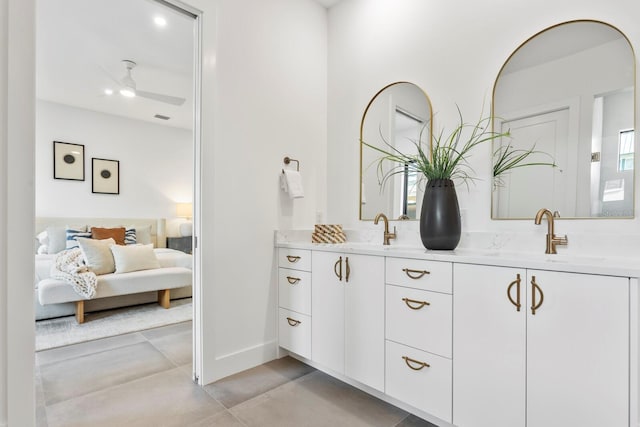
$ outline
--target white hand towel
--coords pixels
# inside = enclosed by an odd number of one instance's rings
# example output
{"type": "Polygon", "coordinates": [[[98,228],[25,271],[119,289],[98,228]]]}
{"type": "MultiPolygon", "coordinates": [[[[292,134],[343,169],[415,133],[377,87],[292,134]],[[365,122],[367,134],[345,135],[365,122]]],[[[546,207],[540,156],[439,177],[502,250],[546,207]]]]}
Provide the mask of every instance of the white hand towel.
{"type": "Polygon", "coordinates": [[[304,198],[304,193],[301,174],[297,171],[291,170],[284,170],[282,182],[283,189],[288,192],[290,199],[300,198],[304,198]]]}

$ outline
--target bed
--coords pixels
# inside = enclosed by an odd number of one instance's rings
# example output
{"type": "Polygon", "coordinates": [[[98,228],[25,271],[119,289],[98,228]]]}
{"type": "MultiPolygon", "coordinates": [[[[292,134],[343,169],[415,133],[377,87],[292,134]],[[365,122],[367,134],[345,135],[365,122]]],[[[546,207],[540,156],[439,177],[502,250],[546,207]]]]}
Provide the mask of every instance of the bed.
{"type": "Polygon", "coordinates": [[[165,219],[117,218],[87,218],[37,217],[36,222],[35,289],[34,296],[35,318],[39,320],[75,314],[79,323],[84,322],[84,313],[88,312],[147,303],[156,301],[166,308],[170,305],[170,300],[190,297],[192,293],[192,256],[176,250],[166,248],[165,219]],[[95,298],[85,299],[74,293],[70,285],[50,277],[56,251],[60,249],[59,242],[54,245],[49,239],[60,238],[61,230],[90,229],[93,227],[123,227],[136,230],[140,245],[153,245],[153,252],[160,267],[142,271],[126,272],[122,274],[110,274],[98,275],[98,286],[95,298]]]}

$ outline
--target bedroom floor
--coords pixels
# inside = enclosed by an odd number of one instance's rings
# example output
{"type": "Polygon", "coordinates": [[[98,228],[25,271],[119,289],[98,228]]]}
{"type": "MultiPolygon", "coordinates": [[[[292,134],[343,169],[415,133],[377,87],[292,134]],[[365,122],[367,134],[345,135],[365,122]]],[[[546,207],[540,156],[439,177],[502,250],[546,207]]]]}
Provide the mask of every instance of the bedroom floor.
{"type": "Polygon", "coordinates": [[[192,382],[191,321],[159,328],[43,351],[36,353],[36,370],[37,426],[181,426],[244,427],[330,426],[433,427],[429,423],[364,393],[292,358],[285,357],[223,379],[202,388],[192,382]]]}

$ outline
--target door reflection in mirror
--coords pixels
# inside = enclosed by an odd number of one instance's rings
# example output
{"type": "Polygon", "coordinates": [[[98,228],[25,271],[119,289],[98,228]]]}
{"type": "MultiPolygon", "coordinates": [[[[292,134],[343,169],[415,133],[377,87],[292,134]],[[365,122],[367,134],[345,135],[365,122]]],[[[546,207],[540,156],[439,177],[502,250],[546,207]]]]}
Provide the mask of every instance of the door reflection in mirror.
{"type": "Polygon", "coordinates": [[[579,20],[560,24],[546,29],[527,40],[508,58],[495,81],[493,103],[494,129],[499,132],[511,126],[514,145],[524,148],[534,147],[553,156],[557,169],[538,166],[513,169],[492,192],[492,219],[531,218],[540,205],[559,212],[562,218],[633,217],[634,169],[621,170],[621,161],[626,168],[633,163],[633,134],[635,114],[635,54],[626,36],[613,26],[599,21],[579,20]],[[620,143],[624,133],[624,146],[620,143]]]}

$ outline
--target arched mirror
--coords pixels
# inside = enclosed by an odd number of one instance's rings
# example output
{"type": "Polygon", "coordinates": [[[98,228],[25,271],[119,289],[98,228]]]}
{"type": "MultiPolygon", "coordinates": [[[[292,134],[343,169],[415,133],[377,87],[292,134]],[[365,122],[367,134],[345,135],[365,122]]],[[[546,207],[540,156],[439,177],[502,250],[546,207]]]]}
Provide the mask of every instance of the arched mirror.
{"type": "MultiPolygon", "coordinates": [[[[414,84],[407,82],[396,82],[383,88],[374,96],[365,109],[361,123],[360,140],[387,151],[396,149],[404,153],[410,153],[415,149],[414,142],[419,139],[430,144],[432,111],[430,102],[424,91],[414,84]]],[[[396,164],[379,164],[380,152],[361,143],[360,170],[361,185],[360,198],[360,220],[373,220],[378,213],[383,212],[391,219],[418,219],[422,202],[422,190],[419,186],[416,173],[405,167],[405,173],[396,174],[382,185],[379,179],[386,168],[398,167],[396,164]]]]}
{"type": "Polygon", "coordinates": [[[610,25],[598,21],[580,20],[556,25],[538,33],[521,45],[507,60],[496,79],[493,95],[494,130],[498,132],[510,130],[511,138],[494,141],[494,167],[499,153],[509,144],[512,150],[535,150],[527,159],[527,163],[554,162],[556,167],[546,165],[517,168],[495,180],[492,195],[492,219],[514,219],[533,218],[538,208],[548,208],[561,218],[629,218],[634,214],[635,57],[632,47],[624,34],[610,25]]]}

